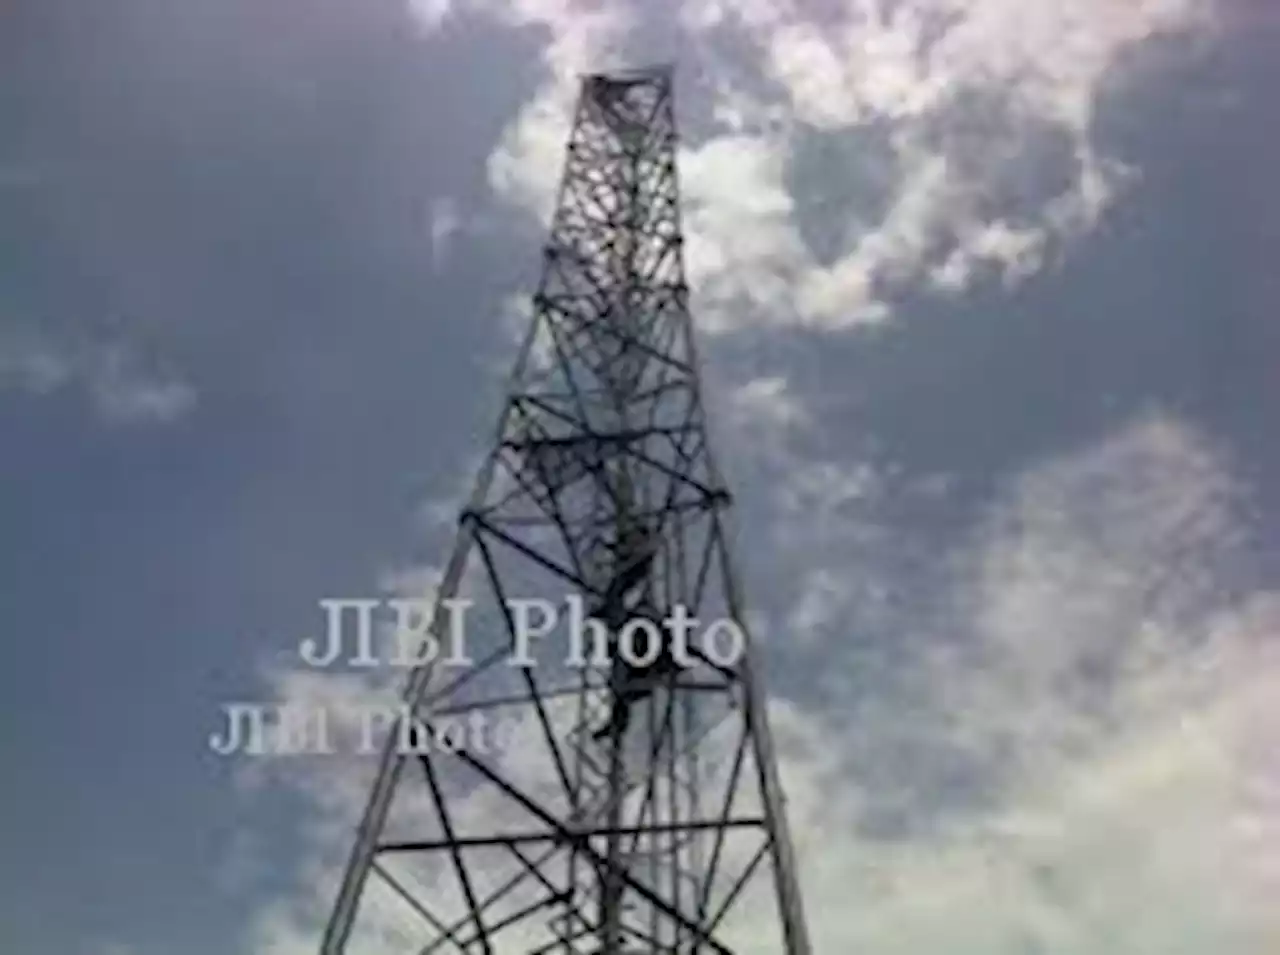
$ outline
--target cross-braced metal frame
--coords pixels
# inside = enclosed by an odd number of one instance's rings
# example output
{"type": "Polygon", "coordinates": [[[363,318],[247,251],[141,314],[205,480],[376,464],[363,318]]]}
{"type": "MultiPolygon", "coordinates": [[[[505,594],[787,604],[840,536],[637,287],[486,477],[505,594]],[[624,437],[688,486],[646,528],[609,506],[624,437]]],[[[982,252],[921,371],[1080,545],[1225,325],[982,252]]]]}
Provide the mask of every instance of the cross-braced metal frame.
{"type": "Polygon", "coordinates": [[[322,955],[364,951],[507,953],[810,953],[760,684],[732,637],[746,630],[730,560],[724,512],[731,501],[708,450],[682,256],[671,71],[663,68],[583,79],[530,330],[518,358],[494,447],[482,469],[440,589],[433,625],[438,636],[464,634],[470,666],[426,665],[414,671],[405,694],[424,739],[460,714],[481,715],[501,731],[451,747],[403,745],[406,735],[392,732],[322,944],[322,955]],[[537,666],[512,665],[518,632],[535,624],[545,632],[531,642],[537,666]],[[609,663],[585,666],[570,658],[577,634],[589,656],[597,632],[609,663]],[[695,620],[679,653],[666,625],[679,607],[695,620]],[[467,612],[450,614],[449,598],[466,598],[467,612]],[[395,905],[412,917],[407,929],[391,916],[395,905]],[[358,947],[361,923],[366,923],[372,948],[358,947]],[[526,602],[546,599],[557,618],[526,602]]]}

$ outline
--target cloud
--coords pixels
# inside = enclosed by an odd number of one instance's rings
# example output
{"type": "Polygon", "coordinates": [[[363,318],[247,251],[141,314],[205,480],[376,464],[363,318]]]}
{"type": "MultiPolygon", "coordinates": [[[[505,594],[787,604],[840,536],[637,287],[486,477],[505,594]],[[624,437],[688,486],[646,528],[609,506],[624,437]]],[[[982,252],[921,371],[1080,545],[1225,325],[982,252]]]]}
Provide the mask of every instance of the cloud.
{"type": "Polygon", "coordinates": [[[737,128],[711,137],[691,154],[717,154],[711,170],[690,182],[689,205],[719,207],[724,199],[700,183],[750,181],[756,193],[782,196],[750,221],[740,219],[730,241],[723,231],[692,219],[689,249],[715,330],[768,321],[836,328],[884,320],[896,294],[923,280],[943,292],[960,292],[979,275],[994,272],[1013,282],[1039,268],[1053,249],[1091,229],[1133,173],[1101,153],[1092,131],[1092,116],[1113,72],[1132,48],[1161,37],[1201,33],[1212,25],[1213,5],[1199,0],[1154,0],[1150,2],[1011,3],[1004,0],[921,0],[892,4],[861,0],[819,7],[768,0],[707,0],[682,6],[684,23],[709,46],[717,35],[730,30],[750,44],[769,93],[735,89],[737,128]],[[886,197],[869,217],[844,204],[809,204],[808,218],[846,220],[841,246],[829,263],[796,249],[796,208],[802,195],[832,188],[834,178],[857,170],[829,170],[822,180],[787,184],[783,170],[800,160],[813,141],[850,139],[887,157],[888,176],[866,186],[886,197]],[[788,309],[771,290],[775,285],[798,289],[797,302],[788,309]],[[720,287],[734,282],[755,308],[743,311],[740,296],[721,294],[720,287]],[[777,122],[779,101],[786,106],[785,122],[777,122]]]}
{"type": "Polygon", "coordinates": [[[758,135],[729,133],[685,150],[680,159],[682,222],[688,236],[686,266],[698,309],[699,329],[712,334],[725,331],[754,315],[756,322],[783,324],[795,321],[796,276],[804,271],[808,256],[796,219],[794,200],[784,184],[787,156],[778,144],[758,135]]]}
{"type": "Polygon", "coordinates": [[[409,8],[415,20],[423,30],[430,32],[439,28],[453,10],[452,0],[409,0],[409,8]]]}
{"type": "MultiPolygon", "coordinates": [[[[802,585],[773,653],[817,654],[806,692],[775,695],[771,709],[815,950],[955,951],[960,953],[1203,952],[1254,955],[1280,942],[1280,925],[1269,902],[1280,887],[1280,758],[1272,728],[1280,724],[1280,595],[1239,587],[1246,496],[1220,453],[1204,437],[1172,417],[1155,414],[1133,421],[1098,443],[1039,463],[1012,479],[979,522],[919,576],[884,545],[894,537],[890,516],[880,512],[884,477],[866,468],[854,478],[831,462],[814,462],[777,490],[776,522],[798,542],[789,576],[802,585]],[[877,614],[854,584],[868,570],[916,598],[905,616],[877,614]],[[839,522],[817,498],[855,509],[839,522]]],[[[299,894],[264,908],[248,951],[282,955],[313,946],[369,782],[369,767],[343,776],[327,764],[280,778],[306,800],[311,855],[299,894]]],[[[358,698],[369,686],[283,674],[276,686],[289,699],[358,698]]],[[[746,953],[766,953],[768,905],[725,929],[746,953]]],[[[385,581],[400,590],[430,590],[440,579],[432,569],[413,568],[385,581]]],[[[463,817],[479,821],[494,807],[462,800],[463,817]]],[[[372,921],[389,932],[400,922],[390,906],[372,921]]]]}
{"type": "MultiPolygon", "coordinates": [[[[984,275],[1015,283],[1043,267],[1073,240],[1091,231],[1136,173],[1105,154],[1092,129],[1097,106],[1133,48],[1168,37],[1207,35],[1218,9],[1211,0],[1083,0],[1069,5],[1001,0],[855,0],[819,6],[770,0],[699,0],[680,4],[675,16],[691,54],[680,71],[684,145],[680,163],[689,273],[701,326],[712,334],[754,325],[804,326],[832,330],[885,321],[899,296],[922,285],[944,295],[961,292],[984,275]],[[843,165],[812,172],[807,157],[832,145],[848,156],[843,165]],[[830,255],[817,248],[814,232],[834,234],[830,255]]],[[[490,182],[499,195],[547,223],[569,127],[575,72],[646,55],[640,10],[608,6],[583,16],[562,2],[525,2],[502,14],[509,24],[541,24],[551,32],[546,55],[552,78],[532,96],[490,159],[490,182]]]]}
{"type": "Polygon", "coordinates": [[[82,390],[95,412],[108,424],[171,423],[191,411],[196,402],[196,391],[187,382],[155,369],[137,349],[121,341],[95,342],[56,336],[14,323],[0,330],[0,391],[9,389],[43,397],[72,387],[82,390]]]}
{"type": "Polygon", "coordinates": [[[106,347],[89,360],[84,374],[95,408],[109,421],[119,423],[152,422],[170,422],[189,412],[195,405],[195,391],[189,384],[174,378],[151,376],[141,367],[136,353],[119,344],[106,347]]]}
{"type": "Polygon", "coordinates": [[[1141,419],[1097,446],[1035,467],[1015,481],[967,546],[948,556],[950,584],[910,629],[882,635],[914,644],[890,675],[877,670],[856,637],[870,619],[842,595],[831,567],[814,567],[793,621],[817,630],[829,679],[840,682],[843,702],[817,711],[792,703],[782,708],[794,732],[813,743],[784,756],[784,772],[812,817],[796,821],[817,951],[871,950],[1003,953],[1265,951],[1280,941],[1280,924],[1266,900],[1280,884],[1280,755],[1271,736],[1280,716],[1280,594],[1233,594],[1228,573],[1241,542],[1236,490],[1223,462],[1198,435],[1172,419],[1141,419]]]}
{"type": "Polygon", "coordinates": [[[735,388],[729,396],[730,424],[737,429],[747,432],[762,430],[771,437],[777,433],[777,429],[794,429],[806,426],[809,422],[809,415],[789,389],[785,377],[779,376],[756,377],[735,388]]]}
{"type": "Polygon", "coordinates": [[[65,357],[46,342],[35,339],[10,335],[0,349],[0,385],[37,394],[46,394],[62,386],[71,376],[70,364],[65,357]]]}
{"type": "Polygon", "coordinates": [[[456,202],[448,197],[440,197],[433,201],[430,208],[429,219],[430,251],[433,268],[438,272],[444,268],[453,242],[462,227],[461,221],[456,202]]]}
{"type": "Polygon", "coordinates": [[[549,223],[571,124],[571,113],[577,96],[580,73],[625,64],[622,55],[629,27],[637,20],[633,10],[618,4],[585,6],[569,0],[519,0],[513,3],[484,1],[475,8],[508,28],[541,28],[549,36],[542,55],[548,76],[508,127],[488,161],[488,179],[496,193],[517,207],[535,215],[540,224],[549,223]]]}

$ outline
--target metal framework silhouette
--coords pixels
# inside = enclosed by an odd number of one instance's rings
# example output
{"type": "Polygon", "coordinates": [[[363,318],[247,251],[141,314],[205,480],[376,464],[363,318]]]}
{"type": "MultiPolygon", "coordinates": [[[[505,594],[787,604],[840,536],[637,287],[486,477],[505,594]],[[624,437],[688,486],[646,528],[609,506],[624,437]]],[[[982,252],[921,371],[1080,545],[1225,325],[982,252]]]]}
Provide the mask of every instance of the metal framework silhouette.
{"type": "Polygon", "coordinates": [[[671,69],[583,76],[531,325],[516,363],[494,443],[461,516],[456,547],[443,575],[432,625],[440,639],[461,617],[449,600],[465,599],[467,667],[426,664],[413,672],[405,692],[413,730],[429,735],[464,716],[504,745],[483,745],[473,737],[453,748],[402,745],[406,734],[391,732],[322,942],[321,955],[361,952],[572,953],[810,953],[761,686],[751,650],[734,656],[733,636],[746,633],[725,518],[731,499],[709,451],[682,253],[671,69]],[[571,658],[575,638],[598,633],[606,652],[593,666],[571,658]],[[537,625],[536,666],[512,665],[518,633],[537,625]],[[698,622],[680,649],[667,624],[679,606],[698,622]]]}

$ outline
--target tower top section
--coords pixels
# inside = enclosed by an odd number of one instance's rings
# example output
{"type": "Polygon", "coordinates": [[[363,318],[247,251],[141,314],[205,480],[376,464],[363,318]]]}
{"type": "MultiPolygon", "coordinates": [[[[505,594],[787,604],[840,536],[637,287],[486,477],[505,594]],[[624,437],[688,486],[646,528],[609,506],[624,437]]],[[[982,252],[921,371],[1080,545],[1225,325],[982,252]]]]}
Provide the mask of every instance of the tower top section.
{"type": "Polygon", "coordinates": [[[674,64],[649,64],[651,65],[621,68],[602,71],[589,72],[581,75],[581,79],[587,83],[622,83],[661,82],[670,83],[674,74],[674,64]]]}

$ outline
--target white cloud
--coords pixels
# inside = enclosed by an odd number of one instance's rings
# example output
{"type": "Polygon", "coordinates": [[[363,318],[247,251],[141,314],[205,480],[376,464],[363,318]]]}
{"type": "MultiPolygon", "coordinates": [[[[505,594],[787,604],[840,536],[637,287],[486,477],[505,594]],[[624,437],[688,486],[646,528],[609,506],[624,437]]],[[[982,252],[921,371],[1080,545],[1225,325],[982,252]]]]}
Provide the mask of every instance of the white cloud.
{"type": "MultiPolygon", "coordinates": [[[[779,487],[779,520],[803,535],[809,525],[826,525],[826,539],[800,542],[790,575],[809,582],[789,620],[822,645],[823,681],[841,691],[822,702],[776,699],[771,706],[816,951],[872,950],[1063,955],[1083,951],[1257,954],[1280,942],[1280,927],[1270,903],[1280,886],[1280,754],[1272,730],[1280,721],[1280,594],[1235,594],[1230,585],[1241,540],[1240,491],[1217,450],[1177,420],[1157,415],[1136,421],[1101,443],[1033,467],[1014,481],[959,550],[934,555],[948,585],[934,594],[918,578],[903,582],[927,607],[916,630],[871,635],[905,644],[894,675],[866,670],[865,649],[837,622],[864,609],[851,605],[848,576],[861,573],[866,522],[874,522],[879,477],[816,462],[791,487],[779,487]],[[846,520],[830,521],[831,502],[865,509],[846,520]],[[852,562],[833,560],[843,533],[852,562]]],[[[313,802],[309,834],[316,852],[299,897],[280,900],[264,911],[252,952],[284,955],[313,945],[369,781],[367,771],[340,778],[327,766],[294,779],[313,802]]],[[[366,693],[367,687],[289,677],[279,686],[291,699],[366,693]]],[[[746,919],[727,928],[745,952],[765,954],[766,927],[746,919]]],[[[432,588],[439,576],[418,567],[383,583],[405,593],[432,588]]],[[[492,806],[464,804],[466,817],[480,819],[492,806]]],[[[798,647],[784,634],[774,647],[798,647]]]]}
{"type": "MultiPolygon", "coordinates": [[[[1086,0],[1069,4],[999,0],[918,0],[890,5],[871,0],[849,0],[812,15],[807,5],[761,0],[710,0],[681,6],[685,25],[709,47],[722,31],[738,28],[754,43],[759,71],[782,88],[790,122],[777,122],[776,99],[740,88],[716,93],[730,100],[757,137],[744,149],[741,126],[701,144],[686,160],[686,203],[709,210],[688,220],[701,312],[710,331],[776,321],[836,329],[886,319],[892,295],[923,279],[940,291],[957,292],[986,270],[1016,281],[1038,268],[1048,250],[1091,229],[1132,173],[1099,153],[1090,128],[1093,112],[1109,73],[1134,46],[1161,36],[1195,31],[1211,24],[1209,0],[1086,0]],[[784,186],[783,171],[801,146],[801,125],[835,136],[871,132],[891,147],[896,169],[884,213],[850,232],[833,265],[822,265],[801,249],[792,198],[784,186]],[[1067,178],[1049,177],[1041,143],[1056,136],[1061,142],[1059,163],[1074,167],[1067,178]],[[770,201],[750,204],[721,183],[744,185],[770,201]],[[1007,194],[1013,181],[1028,182],[1013,209],[1007,194]]],[[[805,215],[855,218],[839,207],[805,215]]]]}
{"type": "Polygon", "coordinates": [[[729,406],[731,414],[731,424],[746,431],[762,430],[772,437],[775,429],[796,429],[804,427],[809,421],[808,415],[794,395],[790,393],[786,379],[780,376],[754,378],[737,387],[729,396],[729,406]]]}
{"type": "Polygon", "coordinates": [[[86,381],[95,406],[107,420],[119,423],[148,422],[170,422],[184,415],[193,408],[196,398],[195,390],[187,383],[174,378],[153,376],[142,369],[135,354],[122,345],[111,345],[90,358],[84,373],[86,381]]]}
{"type": "Polygon", "coordinates": [[[414,18],[423,30],[430,32],[439,28],[453,10],[452,0],[408,0],[409,8],[414,18]]]}
{"type": "MultiPolygon", "coordinates": [[[[1012,707],[1001,697],[956,709],[934,727],[940,751],[1008,744],[1026,763],[987,805],[909,834],[886,838],[860,832],[856,825],[882,769],[869,759],[815,782],[808,758],[783,757],[789,789],[812,814],[798,819],[802,872],[817,951],[886,950],[907,953],[947,950],[964,953],[1064,953],[1091,950],[1125,953],[1217,951],[1253,955],[1273,947],[1280,930],[1268,900],[1275,891],[1280,814],[1274,757],[1269,771],[1242,753],[1241,740],[1276,722],[1280,672],[1275,659],[1265,660],[1257,643],[1275,636],[1275,603],[1244,608],[1213,635],[1226,656],[1228,646],[1239,647],[1236,659],[1188,701],[1178,660],[1133,678],[1118,694],[1112,725],[1077,756],[1056,748],[1057,719],[1075,721],[1060,690],[1012,707]],[[1023,739],[1010,745],[1000,736],[1002,726],[1023,739]]],[[[872,749],[902,740],[902,730],[880,723],[842,727],[813,719],[796,730],[825,741],[837,752],[857,746],[848,738],[882,734],[885,742],[866,741],[872,749]]]]}
{"type": "MultiPolygon", "coordinates": [[[[688,103],[681,113],[710,112],[720,128],[685,128],[680,170],[690,278],[701,325],[712,333],[763,323],[837,329],[886,320],[895,295],[920,283],[941,293],[959,293],[981,274],[994,273],[1013,283],[1036,271],[1052,253],[1091,230],[1135,173],[1100,152],[1090,124],[1113,68],[1136,46],[1165,36],[1203,32],[1213,26],[1214,0],[1087,0],[1065,5],[1044,0],[916,0],[888,5],[877,0],[846,0],[814,13],[809,5],[768,0],[700,0],[679,5],[678,19],[696,53],[678,75],[699,78],[677,95],[711,95],[710,103],[688,103]],[[789,183],[788,170],[815,131],[826,137],[871,136],[891,155],[889,181],[865,185],[862,198],[884,208],[868,218],[831,203],[801,211],[797,196],[824,187],[822,182],[789,183]],[[831,263],[819,261],[804,242],[801,216],[844,226],[845,242],[831,263]]],[[[490,159],[490,181],[499,195],[548,222],[568,132],[577,71],[609,67],[632,40],[627,28],[642,15],[634,8],[614,5],[583,15],[562,2],[529,0],[493,13],[512,25],[540,24],[551,32],[546,57],[553,78],[535,93],[490,159]]]]}
{"type": "MultiPolygon", "coordinates": [[[[938,628],[885,636],[917,642],[903,675],[886,683],[859,669],[863,658],[846,625],[823,657],[831,678],[846,681],[844,712],[789,711],[806,733],[829,747],[820,764],[829,778],[832,753],[842,770],[816,803],[808,791],[812,757],[797,751],[800,765],[783,764],[792,786],[819,815],[801,826],[802,862],[817,950],[953,951],[962,953],[1214,951],[1256,955],[1280,941],[1280,925],[1269,902],[1280,883],[1280,753],[1273,734],[1280,718],[1280,595],[1229,596],[1220,577],[1238,545],[1232,481],[1212,449],[1174,420],[1152,418],[1137,423],[1099,446],[1046,464],[1021,478],[954,565],[953,587],[939,599],[938,628]],[[877,834],[877,820],[905,808],[899,830],[877,834]]],[[[815,568],[795,616],[839,620],[850,612],[830,567],[815,568]]]]}
{"type": "Polygon", "coordinates": [[[94,410],[107,422],[114,424],[165,423],[176,420],[191,410],[196,402],[196,393],[189,384],[173,376],[156,372],[146,364],[136,350],[119,341],[100,344],[60,338],[15,324],[0,330],[0,391],[11,389],[37,395],[48,395],[67,388],[82,388],[94,410]]]}
{"type": "Polygon", "coordinates": [[[718,305],[698,312],[699,328],[712,333],[730,330],[748,315],[758,315],[761,322],[784,324],[796,321],[794,281],[808,257],[795,219],[793,199],[784,187],[785,155],[774,142],[760,135],[736,134],[720,137],[684,151],[680,158],[682,221],[688,236],[686,266],[695,301],[718,305]]]}
{"type": "Polygon", "coordinates": [[[450,248],[462,225],[456,202],[448,197],[440,197],[432,202],[429,215],[429,231],[431,260],[434,269],[438,272],[445,266],[450,248]]]}
{"type": "Polygon", "coordinates": [[[627,29],[634,19],[632,12],[618,4],[585,9],[569,0],[517,0],[513,3],[481,3],[481,9],[508,26],[545,28],[550,37],[542,55],[550,75],[509,126],[499,147],[489,158],[489,179],[496,192],[516,205],[537,215],[540,222],[549,223],[570,129],[572,108],[578,93],[578,78],[581,73],[621,65],[620,52],[625,42],[627,29]]]}
{"type": "Polygon", "coordinates": [[[35,338],[10,334],[0,344],[0,386],[17,389],[37,394],[47,394],[62,386],[72,375],[70,364],[66,357],[48,343],[35,338]]]}

